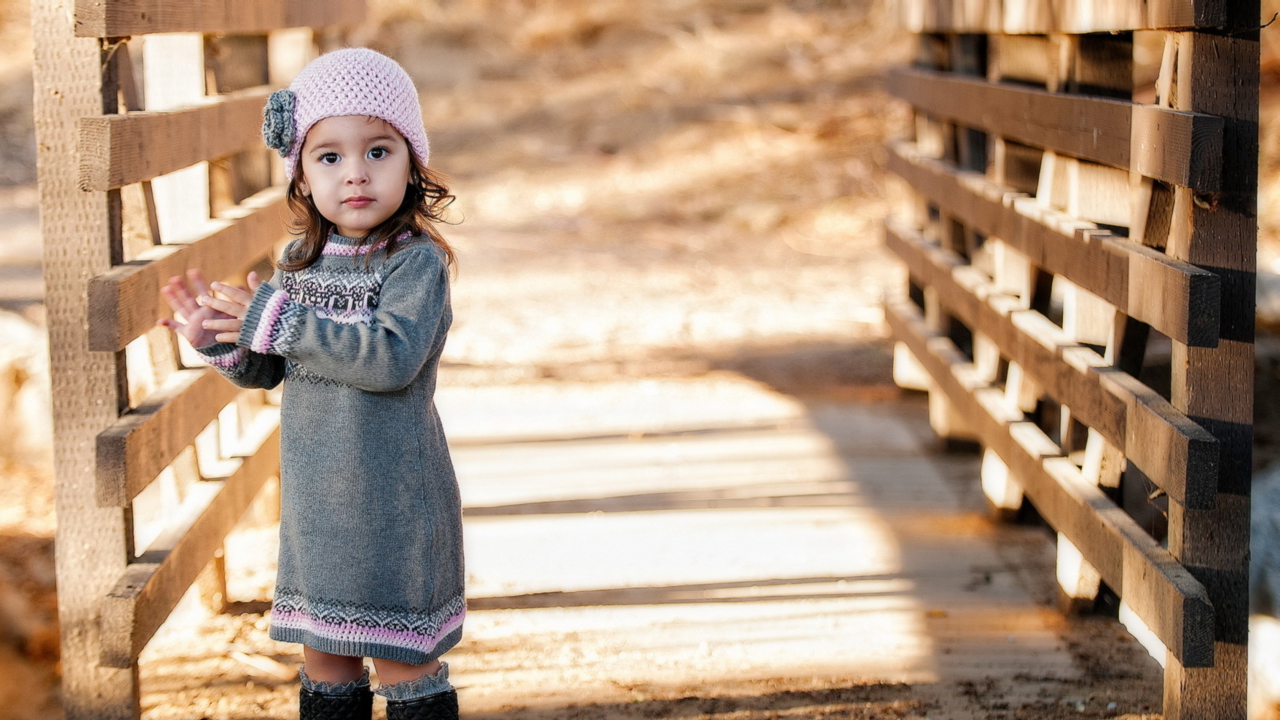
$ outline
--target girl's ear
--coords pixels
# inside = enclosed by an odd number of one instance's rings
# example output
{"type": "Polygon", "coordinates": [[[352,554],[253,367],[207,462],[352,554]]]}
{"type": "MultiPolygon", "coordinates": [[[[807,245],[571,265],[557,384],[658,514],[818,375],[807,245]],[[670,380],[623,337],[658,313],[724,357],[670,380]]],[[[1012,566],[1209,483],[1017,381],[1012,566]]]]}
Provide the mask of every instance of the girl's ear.
{"type": "Polygon", "coordinates": [[[302,175],[300,169],[297,182],[297,187],[301,195],[305,197],[310,197],[311,195],[309,185],[304,175],[302,175]]]}

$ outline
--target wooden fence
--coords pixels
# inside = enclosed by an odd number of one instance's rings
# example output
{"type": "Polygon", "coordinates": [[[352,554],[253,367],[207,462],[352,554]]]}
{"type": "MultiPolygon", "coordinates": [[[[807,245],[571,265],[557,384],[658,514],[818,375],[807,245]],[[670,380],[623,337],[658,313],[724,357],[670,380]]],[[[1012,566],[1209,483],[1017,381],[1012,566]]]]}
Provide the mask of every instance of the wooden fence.
{"type": "Polygon", "coordinates": [[[887,303],[899,383],[929,391],[931,423],[943,437],[975,440],[983,446],[982,485],[993,509],[1007,516],[1028,500],[1058,533],[1058,576],[1067,608],[1091,605],[1103,583],[1121,598],[1121,619],[1164,658],[1166,719],[1246,717],[1247,582],[1255,279],[1259,4],[1208,0],[901,0],[901,19],[919,38],[915,64],[892,73],[890,91],[914,107],[914,137],[888,146],[889,168],[911,186],[903,210],[887,222],[886,242],[910,271],[909,292],[887,303]]]}
{"type": "Polygon", "coordinates": [[[220,544],[278,468],[277,412],[263,391],[239,391],[153,323],[167,310],[158,289],[167,278],[198,266],[211,278],[238,279],[265,260],[285,234],[282,167],[260,142],[261,107],[272,88],[281,86],[342,27],[360,21],[365,13],[362,0],[36,0],[33,4],[35,52],[35,110],[54,408],[58,527],[56,544],[62,644],[63,696],[67,719],[130,719],[140,717],[138,655],[203,570],[214,579],[214,602],[226,601],[220,544]]]}

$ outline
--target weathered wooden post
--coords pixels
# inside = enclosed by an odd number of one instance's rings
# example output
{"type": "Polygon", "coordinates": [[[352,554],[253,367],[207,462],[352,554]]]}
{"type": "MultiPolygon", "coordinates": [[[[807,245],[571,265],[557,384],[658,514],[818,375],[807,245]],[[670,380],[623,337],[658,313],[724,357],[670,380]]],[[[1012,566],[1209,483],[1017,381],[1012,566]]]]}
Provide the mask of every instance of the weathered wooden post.
{"type": "Polygon", "coordinates": [[[123,352],[91,352],[88,340],[87,280],[107,272],[121,258],[113,256],[111,200],[106,192],[86,193],[79,189],[78,119],[104,113],[101,43],[95,38],[77,37],[68,4],[50,1],[33,3],[35,115],[54,417],[56,490],[59,520],[56,543],[62,647],[63,699],[67,717],[127,720],[139,716],[137,666],[109,667],[99,664],[101,641],[99,614],[101,602],[134,555],[131,519],[126,507],[100,507],[96,501],[96,436],[127,408],[123,352]]]}
{"type": "Polygon", "coordinates": [[[1259,75],[1259,2],[1221,3],[1218,16],[1222,29],[1170,33],[1176,64],[1167,74],[1176,78],[1172,101],[1175,109],[1218,116],[1224,120],[1220,189],[1207,193],[1179,185],[1174,191],[1173,220],[1167,248],[1169,255],[1213,271],[1221,283],[1221,324],[1216,347],[1202,347],[1174,340],[1171,385],[1173,406],[1213,434],[1220,447],[1215,503],[1212,508],[1169,507],[1169,550],[1206,586],[1215,608],[1215,662],[1211,668],[1191,668],[1170,656],[1165,697],[1167,718],[1244,717],[1246,698],[1248,611],[1248,582],[1256,274],[1259,75]]]}

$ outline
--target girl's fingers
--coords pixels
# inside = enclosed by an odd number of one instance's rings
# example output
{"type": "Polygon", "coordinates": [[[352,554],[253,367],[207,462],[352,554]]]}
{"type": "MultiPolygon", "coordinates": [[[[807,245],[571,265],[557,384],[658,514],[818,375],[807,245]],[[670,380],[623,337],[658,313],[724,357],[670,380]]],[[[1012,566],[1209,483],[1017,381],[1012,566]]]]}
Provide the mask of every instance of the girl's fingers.
{"type": "Polygon", "coordinates": [[[230,316],[237,318],[243,318],[247,312],[247,307],[248,306],[211,295],[203,295],[196,299],[200,305],[206,307],[225,313],[230,316]]]}
{"type": "Polygon", "coordinates": [[[207,330],[234,331],[238,332],[242,325],[242,321],[236,317],[228,319],[206,320],[202,322],[202,327],[207,330]]]}
{"type": "Polygon", "coordinates": [[[229,285],[219,282],[214,282],[211,286],[213,290],[222,294],[234,302],[247,306],[252,300],[253,295],[245,289],[229,285]]]}
{"type": "Polygon", "coordinates": [[[161,287],[160,291],[162,296],[172,311],[177,313],[182,311],[182,307],[175,294],[172,288],[166,284],[161,287]]]}
{"type": "Polygon", "coordinates": [[[187,277],[194,291],[197,296],[205,296],[210,294],[209,288],[204,278],[202,271],[196,267],[187,271],[187,277]]]}
{"type": "Polygon", "coordinates": [[[198,307],[180,279],[175,277],[167,284],[161,287],[161,293],[172,310],[185,316],[190,316],[198,307]]]}
{"type": "Polygon", "coordinates": [[[247,277],[248,285],[250,293],[255,292],[262,282],[256,272],[250,272],[247,277]]]}
{"type": "Polygon", "coordinates": [[[239,332],[226,332],[215,334],[215,340],[219,342],[230,343],[237,343],[239,339],[239,332]]]}

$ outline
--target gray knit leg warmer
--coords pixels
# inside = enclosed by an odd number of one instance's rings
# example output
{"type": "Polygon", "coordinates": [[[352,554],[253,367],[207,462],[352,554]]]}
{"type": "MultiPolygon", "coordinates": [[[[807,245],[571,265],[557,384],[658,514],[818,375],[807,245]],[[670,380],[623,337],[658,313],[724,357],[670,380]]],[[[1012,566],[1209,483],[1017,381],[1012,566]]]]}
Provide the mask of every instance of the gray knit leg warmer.
{"type": "Polygon", "coordinates": [[[366,668],[361,678],[345,683],[331,683],[311,680],[302,669],[299,673],[301,687],[299,699],[300,720],[370,720],[372,715],[372,704],[373,694],[370,688],[369,672],[366,668]]]}
{"type": "Polygon", "coordinates": [[[376,692],[387,699],[387,720],[457,720],[459,716],[456,692],[448,680],[448,665],[442,662],[440,671],[434,675],[424,675],[416,679],[379,687],[376,692]]]}

